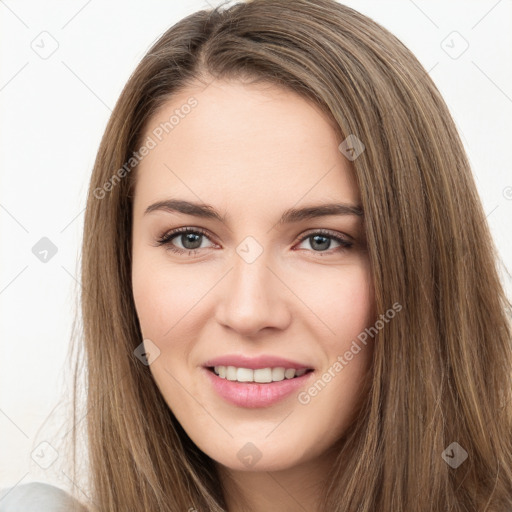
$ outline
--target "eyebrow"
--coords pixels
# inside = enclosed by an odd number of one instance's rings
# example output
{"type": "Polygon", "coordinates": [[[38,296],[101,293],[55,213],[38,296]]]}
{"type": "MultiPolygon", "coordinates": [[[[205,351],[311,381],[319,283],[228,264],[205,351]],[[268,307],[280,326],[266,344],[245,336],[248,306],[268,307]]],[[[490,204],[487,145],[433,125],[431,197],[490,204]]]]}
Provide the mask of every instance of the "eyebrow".
{"type": "MultiPolygon", "coordinates": [[[[282,225],[329,215],[351,215],[361,217],[363,216],[363,210],[361,206],[344,203],[330,203],[307,206],[300,208],[290,208],[283,213],[277,224],[282,225]]],[[[167,199],[155,203],[146,208],[144,215],[154,211],[162,210],[164,211],[181,213],[207,219],[214,219],[226,224],[226,217],[218,213],[211,205],[192,202],[183,200],[167,199]]]]}

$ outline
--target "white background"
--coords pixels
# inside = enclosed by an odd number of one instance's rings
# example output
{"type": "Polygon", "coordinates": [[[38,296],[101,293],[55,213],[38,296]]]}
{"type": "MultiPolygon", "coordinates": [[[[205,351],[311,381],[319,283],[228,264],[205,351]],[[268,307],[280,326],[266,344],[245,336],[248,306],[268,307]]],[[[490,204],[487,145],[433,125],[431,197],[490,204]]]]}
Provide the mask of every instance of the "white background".
{"type": "MultiPolygon", "coordinates": [[[[122,1],[76,0],[65,2],[0,0],[0,98],[1,112],[0,265],[0,488],[34,480],[65,484],[56,463],[44,471],[30,456],[39,443],[57,436],[58,402],[67,382],[65,366],[78,289],[80,241],[88,179],[106,122],[125,82],[151,44],[176,21],[197,10],[209,7],[207,1],[122,1]],[[57,254],[45,264],[35,257],[31,248],[43,237],[48,237],[58,248],[57,254]],[[57,50],[45,60],[32,49],[45,37],[45,49],[58,44],[57,50]]],[[[348,1],[345,2],[390,29],[415,53],[440,89],[454,117],[469,156],[492,232],[506,268],[512,269],[512,237],[509,232],[512,216],[512,175],[509,155],[512,138],[512,0],[444,1],[348,1]],[[457,59],[451,58],[462,49],[463,40],[452,32],[457,31],[470,45],[457,59]]],[[[510,297],[511,279],[504,280],[510,297]]]]}

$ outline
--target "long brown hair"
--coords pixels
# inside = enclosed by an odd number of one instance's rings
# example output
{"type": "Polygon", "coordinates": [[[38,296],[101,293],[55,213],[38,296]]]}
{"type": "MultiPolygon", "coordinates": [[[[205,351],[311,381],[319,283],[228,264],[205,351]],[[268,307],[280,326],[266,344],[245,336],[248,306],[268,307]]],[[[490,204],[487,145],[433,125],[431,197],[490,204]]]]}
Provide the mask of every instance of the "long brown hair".
{"type": "Polygon", "coordinates": [[[512,511],[512,333],[508,315],[512,309],[498,277],[498,259],[465,153],[448,109],[425,69],[401,42],[376,22],[333,0],[251,0],[230,7],[198,11],[174,25],[151,47],[126,84],[105,130],[92,173],[86,209],[82,257],[82,310],[87,392],[87,453],[91,511],[221,511],[227,508],[214,462],[193,444],[165,402],[150,373],[133,353],[142,340],[131,289],[132,191],[137,168],[134,162],[126,166],[139,148],[149,119],[173,94],[189,85],[219,79],[263,81],[288,88],[317,104],[328,115],[343,138],[354,134],[366,148],[352,163],[361,195],[377,313],[382,313],[398,301],[403,311],[376,334],[370,387],[356,419],[339,444],[337,463],[325,483],[323,510],[359,512],[512,511]],[[467,459],[456,468],[446,462],[445,449],[467,451],[467,459]]]}

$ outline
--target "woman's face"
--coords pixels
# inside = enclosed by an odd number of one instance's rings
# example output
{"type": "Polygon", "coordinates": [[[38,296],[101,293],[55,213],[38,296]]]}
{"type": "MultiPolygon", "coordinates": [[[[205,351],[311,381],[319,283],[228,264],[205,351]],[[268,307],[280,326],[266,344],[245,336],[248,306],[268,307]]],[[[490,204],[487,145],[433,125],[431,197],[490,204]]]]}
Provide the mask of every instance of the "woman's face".
{"type": "Polygon", "coordinates": [[[138,167],[133,216],[133,295],[153,377],[169,407],[194,443],[214,460],[232,469],[275,470],[291,467],[321,456],[343,433],[361,397],[362,383],[371,361],[372,346],[356,340],[373,319],[373,294],[362,217],[347,209],[325,215],[300,210],[330,204],[359,205],[359,193],[352,169],[337,146],[342,142],[325,116],[302,97],[272,85],[258,86],[217,80],[206,88],[189,88],[177,94],[151,119],[144,139],[149,149],[138,167]],[[218,376],[209,367],[216,366],[218,376]]]}

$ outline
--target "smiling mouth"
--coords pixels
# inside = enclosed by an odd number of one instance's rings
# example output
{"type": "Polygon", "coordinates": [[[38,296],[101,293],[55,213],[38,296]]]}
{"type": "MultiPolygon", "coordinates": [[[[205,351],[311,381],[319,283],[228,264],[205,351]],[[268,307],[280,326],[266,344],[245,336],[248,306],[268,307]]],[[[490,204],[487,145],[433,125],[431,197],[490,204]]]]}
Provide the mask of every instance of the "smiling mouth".
{"type": "Polygon", "coordinates": [[[256,369],[250,369],[241,367],[227,366],[215,366],[206,368],[220,378],[235,382],[246,383],[266,383],[279,382],[285,380],[289,380],[298,378],[313,371],[312,369],[307,369],[303,368],[298,370],[293,368],[275,367],[271,367],[256,369]]]}

